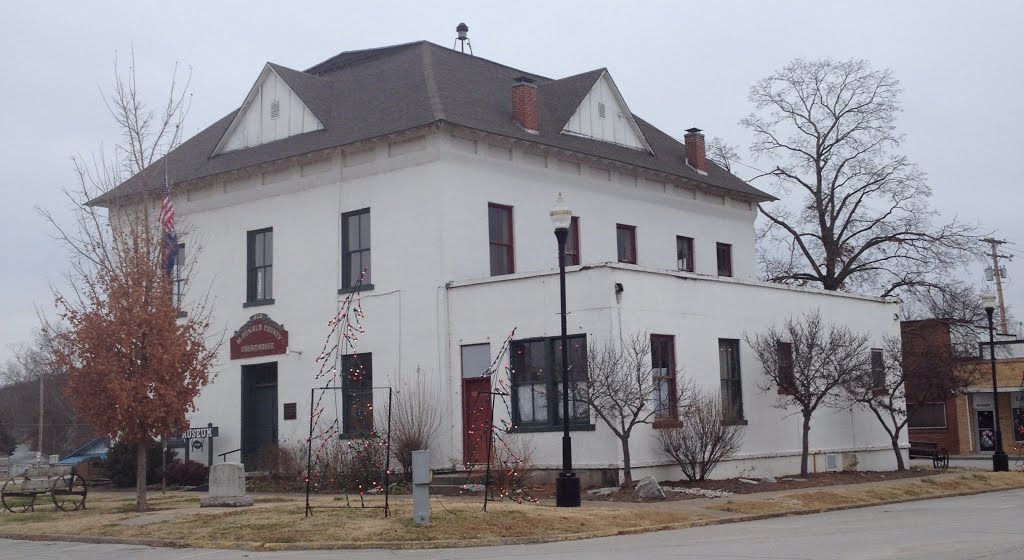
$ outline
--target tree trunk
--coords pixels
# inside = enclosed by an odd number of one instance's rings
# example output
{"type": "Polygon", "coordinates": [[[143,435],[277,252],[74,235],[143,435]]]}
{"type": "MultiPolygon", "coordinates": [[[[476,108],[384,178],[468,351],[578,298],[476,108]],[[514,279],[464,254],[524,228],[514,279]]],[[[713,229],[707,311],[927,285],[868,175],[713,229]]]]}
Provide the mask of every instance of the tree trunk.
{"type": "Polygon", "coordinates": [[[809,473],[808,472],[809,438],[810,424],[810,416],[804,416],[803,420],[802,443],[801,466],[801,470],[800,474],[801,478],[807,478],[809,473]]]}
{"type": "Polygon", "coordinates": [[[904,461],[899,445],[898,437],[899,437],[898,431],[891,439],[891,443],[896,456],[897,464],[897,471],[905,471],[906,469],[904,461]]]}
{"type": "Polygon", "coordinates": [[[136,491],[137,493],[137,511],[144,512],[148,510],[146,491],[147,479],[147,458],[148,444],[141,443],[136,446],[137,452],[136,491]]]}
{"type": "Polygon", "coordinates": [[[632,489],[633,482],[632,478],[631,469],[630,453],[628,437],[620,438],[623,454],[623,468],[624,476],[623,487],[628,490],[632,489]]]}

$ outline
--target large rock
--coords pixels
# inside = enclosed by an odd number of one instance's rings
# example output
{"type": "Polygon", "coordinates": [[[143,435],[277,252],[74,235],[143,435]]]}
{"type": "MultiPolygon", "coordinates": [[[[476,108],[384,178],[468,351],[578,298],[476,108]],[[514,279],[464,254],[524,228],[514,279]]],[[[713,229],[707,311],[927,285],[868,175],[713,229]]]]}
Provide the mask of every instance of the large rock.
{"type": "Polygon", "coordinates": [[[665,499],[665,494],[661,487],[653,476],[648,476],[639,480],[636,484],[634,490],[634,496],[638,498],[651,499],[665,499]]]}
{"type": "Polygon", "coordinates": [[[237,507],[253,505],[253,499],[245,494],[245,476],[244,465],[240,463],[230,463],[226,462],[212,465],[209,472],[209,492],[208,497],[201,500],[201,507],[237,507]]]}

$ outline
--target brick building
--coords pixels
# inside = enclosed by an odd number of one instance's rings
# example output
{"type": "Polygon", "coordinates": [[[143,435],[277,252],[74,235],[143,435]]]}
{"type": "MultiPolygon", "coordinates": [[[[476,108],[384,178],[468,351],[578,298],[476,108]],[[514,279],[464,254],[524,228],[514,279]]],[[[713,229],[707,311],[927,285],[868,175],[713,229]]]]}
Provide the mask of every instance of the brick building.
{"type": "MultiPolygon", "coordinates": [[[[921,321],[904,321],[901,325],[905,368],[927,368],[936,376],[951,375],[950,367],[973,380],[968,388],[945,399],[908,406],[909,415],[908,438],[911,442],[935,443],[953,455],[971,455],[992,453],[994,449],[994,409],[987,333],[969,324],[934,319],[921,321]]],[[[1018,458],[1024,451],[1024,341],[1007,335],[999,335],[996,340],[996,365],[1001,431],[1004,449],[1011,458],[1018,458]]],[[[907,390],[908,404],[919,400],[920,388],[908,383],[907,390]]]]}

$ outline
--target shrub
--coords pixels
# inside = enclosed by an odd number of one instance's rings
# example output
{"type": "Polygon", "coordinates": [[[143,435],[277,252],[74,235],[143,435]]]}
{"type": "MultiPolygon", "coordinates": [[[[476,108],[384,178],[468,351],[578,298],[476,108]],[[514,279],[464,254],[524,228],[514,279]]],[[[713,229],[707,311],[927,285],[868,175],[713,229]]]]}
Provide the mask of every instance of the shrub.
{"type": "Polygon", "coordinates": [[[720,396],[709,392],[704,392],[695,396],[690,403],[682,407],[684,418],[679,426],[657,430],[663,451],[668,456],[675,460],[688,480],[705,480],[721,461],[730,457],[741,447],[745,426],[723,423],[723,409],[720,396]]]}
{"type": "Polygon", "coordinates": [[[533,445],[527,440],[508,433],[502,435],[503,443],[496,440],[492,451],[494,455],[492,459],[491,488],[492,493],[499,496],[506,496],[514,500],[521,500],[527,497],[526,489],[534,473],[534,468],[532,460],[534,449],[533,445]]]}
{"type": "Polygon", "coordinates": [[[199,486],[207,483],[209,479],[209,467],[199,462],[190,460],[182,462],[177,460],[168,464],[167,477],[169,484],[181,486],[199,486]]]}
{"type": "MultiPolygon", "coordinates": [[[[115,442],[108,451],[106,459],[100,463],[100,470],[106,478],[110,479],[113,484],[119,487],[130,487],[136,484],[136,447],[127,445],[121,442],[115,442]]],[[[147,475],[147,484],[160,483],[162,466],[161,455],[161,447],[155,442],[148,448],[147,475]]],[[[174,462],[175,458],[172,452],[168,449],[167,456],[168,465],[174,462]]]]}
{"type": "Polygon", "coordinates": [[[265,451],[263,463],[265,467],[266,477],[275,481],[281,481],[304,480],[307,458],[307,449],[305,444],[293,443],[284,445],[274,444],[265,451]]]}
{"type": "MultiPolygon", "coordinates": [[[[425,381],[421,371],[418,367],[415,380],[400,391],[395,393],[391,414],[391,450],[393,459],[397,462],[407,482],[412,480],[412,452],[419,450],[429,450],[432,443],[441,428],[443,411],[437,404],[440,400],[435,392],[425,381]]],[[[387,417],[375,418],[379,430],[385,430],[387,425],[387,417]]],[[[386,408],[382,406],[378,414],[386,416],[386,408]]],[[[386,432],[381,432],[382,437],[387,437],[386,432]]]]}

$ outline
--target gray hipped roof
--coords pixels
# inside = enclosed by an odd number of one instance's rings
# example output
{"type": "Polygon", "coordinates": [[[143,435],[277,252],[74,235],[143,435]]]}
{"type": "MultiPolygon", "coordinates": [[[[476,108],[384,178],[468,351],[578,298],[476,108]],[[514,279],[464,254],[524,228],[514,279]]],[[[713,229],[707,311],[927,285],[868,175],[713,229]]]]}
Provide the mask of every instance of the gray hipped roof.
{"type": "MultiPolygon", "coordinates": [[[[232,112],[171,151],[166,160],[172,185],[424,126],[439,121],[490,133],[533,142],[665,173],[733,192],[750,199],[769,200],[773,198],[709,161],[709,175],[701,175],[685,163],[684,145],[637,116],[635,120],[653,150],[653,154],[589,138],[560,133],[564,126],[605,69],[600,69],[557,80],[525,72],[425,41],[374,49],[342,53],[302,72],[274,64],[270,65],[324,125],[323,129],[252,147],[211,155],[238,111],[232,112]],[[511,112],[511,87],[520,75],[536,80],[541,107],[540,134],[527,133],[513,122],[511,112]]],[[[119,197],[161,188],[164,164],[162,160],[92,201],[104,205],[119,197]]]]}

